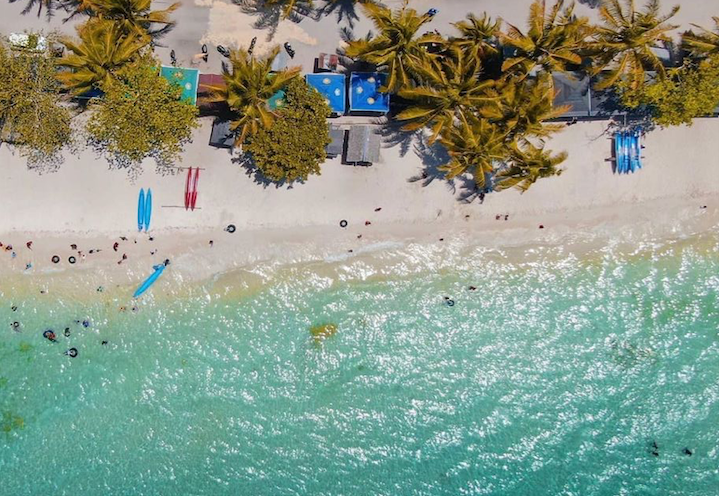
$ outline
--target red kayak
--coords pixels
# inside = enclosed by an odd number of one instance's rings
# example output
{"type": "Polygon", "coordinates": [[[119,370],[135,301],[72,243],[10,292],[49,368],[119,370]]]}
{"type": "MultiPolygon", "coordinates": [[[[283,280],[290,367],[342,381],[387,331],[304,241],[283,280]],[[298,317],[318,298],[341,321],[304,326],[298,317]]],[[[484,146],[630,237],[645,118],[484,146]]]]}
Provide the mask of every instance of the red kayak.
{"type": "Polygon", "coordinates": [[[190,205],[191,209],[194,211],[196,204],[198,191],[197,190],[198,181],[200,169],[199,168],[199,167],[195,169],[195,174],[193,184],[193,190],[191,194],[190,205]]]}
{"type": "Polygon", "coordinates": [[[186,181],[185,194],[185,201],[184,203],[186,211],[189,208],[190,204],[191,197],[190,192],[190,187],[192,172],[192,167],[189,167],[186,181]]]}

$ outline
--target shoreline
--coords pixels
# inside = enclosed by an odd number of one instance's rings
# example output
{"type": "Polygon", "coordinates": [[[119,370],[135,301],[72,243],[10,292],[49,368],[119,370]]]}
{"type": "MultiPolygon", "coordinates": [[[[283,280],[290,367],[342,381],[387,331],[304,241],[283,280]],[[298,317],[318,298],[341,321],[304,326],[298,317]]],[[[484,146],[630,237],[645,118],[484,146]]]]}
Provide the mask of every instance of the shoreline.
{"type": "MultiPolygon", "coordinates": [[[[167,282],[154,286],[158,295],[192,291],[191,287],[203,288],[208,283],[226,282],[226,290],[253,291],[271,282],[279,274],[306,270],[327,275],[331,280],[357,280],[381,276],[384,270],[401,263],[407,252],[420,253],[429,258],[440,260],[461,257],[463,252],[497,254],[507,263],[524,264],[531,260],[532,254],[554,252],[563,257],[574,256],[581,258],[608,249],[628,254],[637,253],[657,243],[666,245],[717,231],[719,227],[719,208],[710,205],[703,209],[712,197],[699,197],[688,200],[664,199],[632,204],[636,215],[626,216],[626,205],[530,215],[498,221],[486,214],[476,214],[468,219],[415,223],[374,223],[370,225],[326,226],[238,231],[232,234],[219,230],[167,229],[151,233],[153,242],[146,233],[126,234],[127,242],[101,233],[13,233],[0,239],[5,244],[12,243],[18,255],[13,259],[7,251],[0,252],[0,276],[3,280],[0,298],[61,294],[84,298],[95,294],[100,286],[115,300],[130,302],[132,292],[152,271],[151,266],[169,257],[172,265],[163,278],[167,282]],[[351,266],[359,264],[365,268],[361,275],[352,275],[351,266]],[[74,242],[85,255],[84,260],[69,248],[74,242]],[[71,266],[66,260],[73,253],[78,262],[71,266]],[[50,259],[56,253],[62,261],[55,266],[50,259]],[[24,246],[26,238],[33,240],[32,251],[24,246]],[[111,247],[115,241],[122,243],[116,253],[111,247]],[[128,259],[117,265],[122,253],[127,253],[128,259]],[[100,248],[101,252],[90,255],[88,250],[100,248]],[[34,264],[29,271],[23,270],[27,262],[34,264]]],[[[419,266],[403,269],[410,272],[423,269],[419,266]]]]}

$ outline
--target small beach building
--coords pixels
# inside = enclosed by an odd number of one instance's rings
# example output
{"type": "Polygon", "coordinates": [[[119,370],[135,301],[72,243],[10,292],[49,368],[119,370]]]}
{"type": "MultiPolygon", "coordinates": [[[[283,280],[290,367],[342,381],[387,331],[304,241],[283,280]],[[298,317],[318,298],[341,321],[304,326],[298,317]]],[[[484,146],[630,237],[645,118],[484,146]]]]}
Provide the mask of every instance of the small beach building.
{"type": "Polygon", "coordinates": [[[331,142],[325,147],[326,153],[328,158],[333,158],[338,156],[343,153],[345,138],[345,131],[339,128],[333,127],[335,126],[330,126],[329,131],[329,135],[331,142]]]}
{"type": "Polygon", "coordinates": [[[554,100],[554,107],[557,108],[564,106],[569,106],[569,109],[560,118],[586,118],[592,116],[592,91],[590,82],[590,78],[586,77],[579,79],[573,78],[561,73],[556,73],[552,76],[556,94],[554,100]]]}
{"type": "Polygon", "coordinates": [[[214,147],[221,148],[232,148],[235,141],[235,133],[230,130],[231,121],[225,120],[217,120],[213,122],[211,135],[209,144],[214,147]]]}
{"type": "Polygon", "coordinates": [[[379,73],[352,73],[350,77],[350,87],[349,104],[351,112],[366,112],[386,114],[389,110],[389,105],[390,97],[388,93],[378,91],[385,83],[387,78],[387,74],[379,73]]]}
{"type": "Polygon", "coordinates": [[[344,74],[325,73],[323,74],[307,74],[305,77],[307,83],[325,97],[325,101],[329,106],[333,115],[343,115],[346,110],[346,78],[344,74]]]}
{"type": "Polygon", "coordinates": [[[199,70],[192,68],[183,68],[167,66],[161,66],[161,75],[173,84],[177,84],[182,90],[181,98],[187,101],[193,105],[196,105],[197,101],[197,95],[199,80],[199,70]]]}
{"type": "Polygon", "coordinates": [[[381,144],[381,137],[376,131],[376,126],[358,125],[350,127],[348,138],[346,155],[345,156],[345,162],[352,164],[372,164],[379,160],[381,144]]]}

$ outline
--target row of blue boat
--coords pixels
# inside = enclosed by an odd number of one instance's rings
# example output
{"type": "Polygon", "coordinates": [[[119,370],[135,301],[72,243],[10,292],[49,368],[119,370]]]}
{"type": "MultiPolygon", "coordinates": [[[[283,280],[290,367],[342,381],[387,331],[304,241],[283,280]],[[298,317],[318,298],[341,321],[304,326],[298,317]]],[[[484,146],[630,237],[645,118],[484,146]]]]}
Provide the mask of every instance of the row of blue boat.
{"type": "Polygon", "coordinates": [[[138,209],[137,213],[138,231],[148,231],[150,225],[152,210],[152,191],[148,188],[146,195],[143,188],[140,191],[138,201],[138,209]]]}
{"type": "Polygon", "coordinates": [[[614,137],[615,155],[615,172],[619,174],[633,172],[642,168],[641,149],[641,138],[639,132],[617,132],[614,137]]]}

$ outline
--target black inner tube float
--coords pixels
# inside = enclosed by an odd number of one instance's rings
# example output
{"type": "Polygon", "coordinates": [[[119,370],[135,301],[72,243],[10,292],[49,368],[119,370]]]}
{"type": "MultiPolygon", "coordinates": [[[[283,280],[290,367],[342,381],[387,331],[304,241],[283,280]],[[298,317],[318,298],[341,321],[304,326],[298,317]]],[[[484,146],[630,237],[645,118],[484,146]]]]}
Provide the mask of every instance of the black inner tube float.
{"type": "Polygon", "coordinates": [[[55,341],[56,336],[55,335],[54,331],[53,331],[49,329],[45,331],[44,330],[43,337],[51,341],[55,341]]]}
{"type": "Polygon", "coordinates": [[[14,321],[12,324],[12,326],[14,330],[18,330],[20,326],[20,323],[18,321],[14,321]]]}
{"type": "Polygon", "coordinates": [[[75,347],[69,349],[64,353],[67,355],[73,358],[77,356],[78,355],[78,351],[75,347]]]}
{"type": "Polygon", "coordinates": [[[233,224],[229,224],[226,228],[225,230],[230,233],[234,233],[236,230],[236,226],[233,224]]]}
{"type": "Polygon", "coordinates": [[[450,307],[453,307],[455,304],[454,300],[448,297],[445,297],[445,304],[450,307]]]}
{"type": "Polygon", "coordinates": [[[68,260],[70,264],[75,264],[76,260],[77,259],[73,256],[70,256],[68,260]]]}
{"type": "Polygon", "coordinates": [[[341,220],[339,224],[341,228],[346,228],[348,224],[347,220],[343,220],[345,219],[341,220]]]}
{"type": "Polygon", "coordinates": [[[59,263],[60,259],[60,257],[56,255],[54,255],[51,260],[52,262],[56,264],[59,263]]]}

